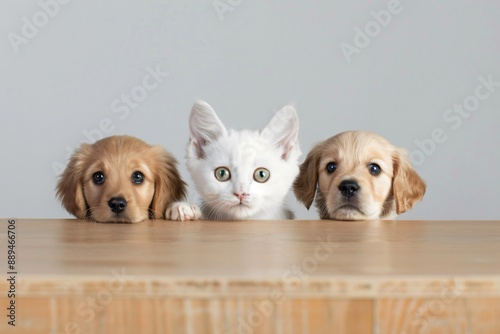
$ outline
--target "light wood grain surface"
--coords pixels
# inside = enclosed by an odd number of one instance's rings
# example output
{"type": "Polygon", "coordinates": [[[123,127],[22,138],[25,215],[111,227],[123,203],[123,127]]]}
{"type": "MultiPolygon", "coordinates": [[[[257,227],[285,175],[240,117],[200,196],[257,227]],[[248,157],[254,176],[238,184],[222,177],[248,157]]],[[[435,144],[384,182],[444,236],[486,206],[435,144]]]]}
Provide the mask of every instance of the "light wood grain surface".
{"type": "MultiPolygon", "coordinates": [[[[100,224],[76,220],[16,219],[17,275],[17,301],[18,307],[16,333],[355,333],[500,333],[500,221],[367,221],[353,222],[331,221],[174,222],[157,220],[134,224],[100,224]],[[98,301],[89,311],[88,298],[98,301]]],[[[7,218],[0,221],[0,265],[7,271],[7,218]]],[[[15,331],[6,321],[1,321],[0,332],[15,331]]],[[[0,299],[1,310],[8,303],[7,294],[2,292],[0,299]]],[[[8,291],[8,282],[1,280],[0,291],[8,291]]]]}

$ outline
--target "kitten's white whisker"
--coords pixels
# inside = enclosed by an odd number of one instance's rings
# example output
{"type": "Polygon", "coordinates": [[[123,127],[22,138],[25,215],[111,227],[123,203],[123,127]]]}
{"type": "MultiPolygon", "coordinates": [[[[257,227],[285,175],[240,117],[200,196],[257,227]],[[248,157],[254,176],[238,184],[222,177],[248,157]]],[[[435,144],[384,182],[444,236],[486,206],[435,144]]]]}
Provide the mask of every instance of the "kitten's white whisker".
{"type": "Polygon", "coordinates": [[[202,211],[206,211],[207,208],[208,210],[207,214],[206,212],[207,219],[212,220],[218,220],[222,218],[222,214],[226,205],[224,204],[226,203],[219,201],[221,200],[211,200],[213,201],[203,203],[201,207],[202,211]]]}

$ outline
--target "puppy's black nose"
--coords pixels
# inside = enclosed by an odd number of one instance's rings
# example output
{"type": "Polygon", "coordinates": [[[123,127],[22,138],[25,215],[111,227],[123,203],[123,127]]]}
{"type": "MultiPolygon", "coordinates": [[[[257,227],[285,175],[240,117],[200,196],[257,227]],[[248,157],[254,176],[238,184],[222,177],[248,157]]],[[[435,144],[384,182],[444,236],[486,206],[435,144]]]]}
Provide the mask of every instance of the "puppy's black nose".
{"type": "Polygon", "coordinates": [[[108,205],[112,211],[116,213],[120,213],[124,211],[127,205],[127,201],[124,198],[120,197],[113,197],[108,201],[108,205]]]}
{"type": "Polygon", "coordinates": [[[348,198],[352,197],[360,188],[356,181],[350,180],[345,180],[340,183],[339,188],[339,189],[343,195],[344,196],[348,198]]]}

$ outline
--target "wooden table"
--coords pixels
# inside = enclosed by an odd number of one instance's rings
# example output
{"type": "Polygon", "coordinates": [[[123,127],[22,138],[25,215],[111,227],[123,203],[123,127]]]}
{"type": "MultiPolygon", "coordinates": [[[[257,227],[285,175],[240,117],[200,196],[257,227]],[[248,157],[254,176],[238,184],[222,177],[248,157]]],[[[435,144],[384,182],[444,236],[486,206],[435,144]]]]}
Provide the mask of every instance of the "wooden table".
{"type": "Polygon", "coordinates": [[[16,219],[15,224],[3,218],[0,222],[0,262],[2,278],[0,285],[1,333],[245,333],[500,333],[500,221],[363,221],[359,222],[319,221],[187,222],[151,221],[135,224],[99,224],[75,220],[48,220],[16,219]],[[15,275],[8,274],[8,225],[15,225],[15,275]],[[15,300],[15,327],[8,325],[7,308],[15,300]],[[15,279],[15,298],[8,298],[11,276],[15,279]]]}

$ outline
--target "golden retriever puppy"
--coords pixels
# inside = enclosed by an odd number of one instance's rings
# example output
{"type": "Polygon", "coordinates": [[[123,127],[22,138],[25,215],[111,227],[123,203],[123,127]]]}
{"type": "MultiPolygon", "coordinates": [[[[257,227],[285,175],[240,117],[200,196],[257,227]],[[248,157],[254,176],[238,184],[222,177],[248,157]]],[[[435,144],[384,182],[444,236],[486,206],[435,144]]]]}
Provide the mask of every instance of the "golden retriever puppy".
{"type": "Polygon", "coordinates": [[[139,139],[128,136],[111,136],[98,141],[93,144],[82,144],[78,150],[73,154],[57,185],[57,195],[68,212],[80,219],[87,219],[99,222],[127,222],[134,223],[149,219],[196,220],[201,216],[200,210],[197,206],[182,202],[186,196],[186,185],[179,173],[176,160],[160,146],[152,146],[139,139]]]}
{"type": "Polygon", "coordinates": [[[406,156],[405,150],[394,146],[385,139],[373,133],[360,131],[347,131],[332,137],[316,145],[310,152],[300,167],[300,172],[293,185],[295,196],[309,209],[315,197],[317,209],[322,219],[351,220],[390,219],[412,208],[414,204],[422,198],[426,189],[426,184],[412,167],[406,156]]]}

